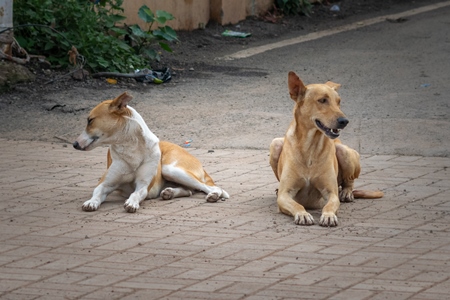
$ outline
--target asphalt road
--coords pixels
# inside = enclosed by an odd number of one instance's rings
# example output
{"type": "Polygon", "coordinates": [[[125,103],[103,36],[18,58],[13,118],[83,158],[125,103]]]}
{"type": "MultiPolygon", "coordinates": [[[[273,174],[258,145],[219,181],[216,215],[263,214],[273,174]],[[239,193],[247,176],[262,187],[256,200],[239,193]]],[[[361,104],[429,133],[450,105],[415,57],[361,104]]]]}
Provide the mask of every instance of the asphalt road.
{"type": "Polygon", "coordinates": [[[202,148],[267,148],[272,138],[283,135],[291,119],[293,103],[289,98],[286,84],[288,71],[293,70],[307,83],[325,82],[330,80],[341,84],[342,108],[351,122],[344,132],[343,140],[363,154],[391,154],[437,156],[448,156],[450,152],[449,132],[450,55],[450,5],[423,13],[406,17],[406,21],[400,22],[383,21],[369,26],[361,26],[364,22],[356,24],[358,28],[317,39],[271,50],[245,58],[230,60],[217,59],[211,65],[210,71],[203,71],[192,79],[178,84],[177,88],[157,89],[137,96],[137,108],[144,113],[153,130],[162,137],[179,143],[185,140],[192,140],[192,146],[202,148]]]}

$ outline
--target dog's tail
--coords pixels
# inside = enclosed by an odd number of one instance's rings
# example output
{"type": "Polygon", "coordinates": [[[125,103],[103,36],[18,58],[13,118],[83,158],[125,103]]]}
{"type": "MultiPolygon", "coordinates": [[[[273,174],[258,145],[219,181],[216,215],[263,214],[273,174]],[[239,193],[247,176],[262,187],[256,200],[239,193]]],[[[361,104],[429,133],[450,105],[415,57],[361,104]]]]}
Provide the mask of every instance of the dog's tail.
{"type": "Polygon", "coordinates": [[[381,191],[376,191],[358,190],[353,190],[353,194],[354,198],[373,199],[382,198],[384,195],[385,194],[381,191]]]}

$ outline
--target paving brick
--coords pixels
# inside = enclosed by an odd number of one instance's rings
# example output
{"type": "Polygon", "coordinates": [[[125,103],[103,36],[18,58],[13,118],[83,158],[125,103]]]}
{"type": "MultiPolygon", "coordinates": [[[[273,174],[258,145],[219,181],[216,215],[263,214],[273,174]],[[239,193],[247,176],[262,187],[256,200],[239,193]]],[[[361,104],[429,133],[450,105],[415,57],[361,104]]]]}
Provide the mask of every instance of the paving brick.
{"type": "Polygon", "coordinates": [[[244,297],[245,297],[254,293],[260,290],[267,288],[270,284],[265,284],[262,282],[233,282],[233,284],[219,290],[219,292],[223,293],[232,294],[244,295],[244,297]]]}
{"type": "Polygon", "coordinates": [[[245,272],[234,270],[230,270],[232,271],[223,272],[211,278],[218,281],[240,282],[241,283],[262,283],[268,286],[269,285],[278,282],[282,278],[286,278],[279,276],[273,276],[266,272],[262,273],[254,272],[245,272]]]}
{"type": "Polygon", "coordinates": [[[85,285],[104,286],[108,286],[121,281],[128,279],[129,277],[128,275],[120,274],[99,274],[81,281],[78,281],[78,284],[85,285]]]}
{"type": "MultiPolygon", "coordinates": [[[[168,299],[167,296],[168,295],[172,293],[172,291],[170,290],[154,289],[150,290],[146,289],[136,291],[134,288],[134,292],[130,293],[128,293],[128,295],[124,297],[120,297],[121,300],[135,300],[162,299],[168,299]]],[[[109,299],[107,298],[90,298],[93,299],[109,299]]],[[[118,288],[114,287],[114,290],[118,288]]],[[[119,289],[123,290],[125,289],[121,288],[119,289]]]]}
{"type": "Polygon", "coordinates": [[[372,298],[375,293],[376,292],[371,291],[355,290],[350,290],[346,289],[339,292],[329,297],[329,299],[336,300],[357,300],[372,299],[372,298]]]}
{"type": "Polygon", "coordinates": [[[131,278],[127,279],[115,284],[115,286],[138,289],[157,290],[169,290],[173,291],[188,287],[195,283],[195,279],[178,279],[172,278],[169,280],[165,278],[150,277],[144,276],[138,276],[131,278]]]}
{"type": "Polygon", "coordinates": [[[431,288],[432,284],[428,282],[414,282],[398,280],[388,279],[366,279],[366,280],[352,287],[355,289],[361,289],[365,290],[367,289],[372,290],[385,291],[396,292],[415,293],[427,288],[431,288]]]}
{"type": "Polygon", "coordinates": [[[302,299],[326,299],[339,291],[339,288],[335,287],[315,287],[306,285],[294,284],[287,284],[282,283],[276,284],[268,288],[258,292],[255,295],[278,297],[283,294],[283,298],[302,299]]]}
{"type": "Polygon", "coordinates": [[[30,280],[9,279],[3,279],[1,280],[0,281],[0,291],[4,292],[8,292],[19,288],[23,286],[25,286],[33,282],[30,280]]]}
{"type": "MultiPolygon", "coordinates": [[[[183,290],[174,292],[169,295],[163,297],[160,299],[170,300],[174,300],[185,299],[189,300],[200,299],[223,300],[233,300],[242,299],[244,296],[244,294],[234,294],[236,293],[230,294],[217,292],[211,293],[212,292],[197,291],[193,291],[183,290]]],[[[130,296],[130,299],[135,299],[135,298],[130,296]]],[[[148,293],[146,298],[141,299],[148,299],[148,293]]]]}
{"type": "MultiPolygon", "coordinates": [[[[127,288],[111,287],[106,287],[101,289],[100,289],[83,296],[83,299],[123,299],[128,295],[132,294],[135,290],[127,288]]],[[[156,294],[152,294],[153,297],[156,294]]]]}
{"type": "Polygon", "coordinates": [[[63,284],[35,283],[24,287],[20,288],[14,291],[15,294],[35,295],[37,299],[51,299],[78,298],[92,292],[97,288],[88,286],[73,285],[63,284]],[[41,296],[43,298],[37,297],[37,296],[41,296]]]}
{"type": "MultiPolygon", "coordinates": [[[[18,299],[25,300],[34,300],[39,299],[39,296],[33,295],[20,294],[13,291],[7,294],[1,295],[1,299],[4,300],[14,300],[18,299]]],[[[54,298],[48,297],[45,299],[52,300],[57,300],[57,298],[54,298]]]]}
{"type": "Polygon", "coordinates": [[[203,280],[186,288],[187,291],[195,291],[213,293],[224,289],[224,288],[232,286],[234,284],[231,282],[226,281],[208,280],[203,280]]]}

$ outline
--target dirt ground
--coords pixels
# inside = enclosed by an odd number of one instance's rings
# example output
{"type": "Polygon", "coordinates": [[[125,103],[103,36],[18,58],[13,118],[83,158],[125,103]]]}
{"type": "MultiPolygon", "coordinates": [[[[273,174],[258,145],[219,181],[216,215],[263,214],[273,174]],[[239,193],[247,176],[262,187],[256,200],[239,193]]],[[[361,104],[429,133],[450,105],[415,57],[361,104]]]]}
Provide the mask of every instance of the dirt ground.
{"type": "MultiPolygon", "coordinates": [[[[239,76],[259,76],[264,74],[256,74],[244,73],[240,70],[222,65],[215,58],[249,47],[256,46],[281,40],[296,35],[300,35],[331,28],[375,16],[394,13],[438,1],[418,0],[414,1],[400,0],[343,0],[314,5],[311,16],[282,16],[276,12],[258,17],[250,17],[236,25],[221,26],[211,21],[204,30],[197,30],[190,32],[179,32],[180,43],[173,46],[175,53],[163,53],[161,63],[152,65],[154,69],[168,66],[172,71],[173,78],[171,82],[163,84],[166,89],[179,88],[190,84],[194,80],[206,75],[202,71],[239,76]],[[252,33],[250,37],[242,39],[221,36],[225,29],[252,33]],[[335,12],[330,10],[332,5],[338,5],[341,11],[335,12]]],[[[67,75],[68,71],[56,71],[35,67],[31,67],[37,78],[34,82],[17,84],[9,91],[0,95],[0,138],[23,140],[41,140],[55,142],[71,142],[75,132],[81,132],[88,112],[99,100],[104,100],[103,95],[110,94],[108,90],[128,90],[137,93],[147,93],[162,86],[139,83],[132,79],[119,79],[118,84],[113,86],[107,83],[104,78],[78,81],[67,75]]],[[[216,132],[208,132],[209,126],[196,119],[196,126],[203,128],[203,136],[213,136],[216,132]]],[[[195,110],[183,112],[185,119],[195,120],[195,110]]],[[[160,128],[158,135],[169,138],[174,137],[160,128]]]]}

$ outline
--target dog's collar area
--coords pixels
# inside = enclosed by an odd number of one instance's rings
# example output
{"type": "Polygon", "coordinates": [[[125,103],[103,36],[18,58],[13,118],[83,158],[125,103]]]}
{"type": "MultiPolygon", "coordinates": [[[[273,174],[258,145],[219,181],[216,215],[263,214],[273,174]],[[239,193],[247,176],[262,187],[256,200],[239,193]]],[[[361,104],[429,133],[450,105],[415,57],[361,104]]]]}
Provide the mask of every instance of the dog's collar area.
{"type": "Polygon", "coordinates": [[[323,123],[316,119],[315,122],[318,128],[325,133],[325,135],[332,139],[338,138],[340,134],[341,129],[333,129],[326,127],[323,123]]]}

